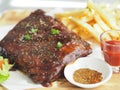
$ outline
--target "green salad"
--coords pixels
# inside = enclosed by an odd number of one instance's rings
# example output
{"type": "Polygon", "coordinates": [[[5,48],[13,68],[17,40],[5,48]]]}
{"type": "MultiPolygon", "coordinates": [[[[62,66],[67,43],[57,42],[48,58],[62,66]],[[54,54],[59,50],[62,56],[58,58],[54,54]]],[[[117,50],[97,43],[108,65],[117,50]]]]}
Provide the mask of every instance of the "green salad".
{"type": "Polygon", "coordinates": [[[8,79],[10,75],[9,71],[10,69],[13,65],[8,63],[8,59],[7,58],[3,58],[3,56],[0,56],[0,84],[7,80],[8,79]]]}

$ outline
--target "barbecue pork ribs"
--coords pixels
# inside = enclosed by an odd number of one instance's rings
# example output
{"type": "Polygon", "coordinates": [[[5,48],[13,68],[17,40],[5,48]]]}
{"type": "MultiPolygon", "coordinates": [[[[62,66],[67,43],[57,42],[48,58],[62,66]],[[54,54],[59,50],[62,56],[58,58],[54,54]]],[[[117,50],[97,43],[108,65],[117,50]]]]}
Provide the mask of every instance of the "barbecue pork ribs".
{"type": "Polygon", "coordinates": [[[0,46],[4,48],[7,52],[10,63],[14,63],[15,65],[14,67],[20,70],[28,75],[35,83],[39,83],[43,85],[44,86],[50,86],[52,82],[60,78],[63,73],[63,72],[65,65],[74,60],[75,60],[80,57],[86,56],[92,52],[90,45],[80,37],[66,28],[63,24],[54,18],[53,18],[50,16],[45,15],[45,12],[41,10],[36,10],[36,11],[30,14],[31,15],[22,20],[10,31],[8,33],[0,42],[0,46]]]}

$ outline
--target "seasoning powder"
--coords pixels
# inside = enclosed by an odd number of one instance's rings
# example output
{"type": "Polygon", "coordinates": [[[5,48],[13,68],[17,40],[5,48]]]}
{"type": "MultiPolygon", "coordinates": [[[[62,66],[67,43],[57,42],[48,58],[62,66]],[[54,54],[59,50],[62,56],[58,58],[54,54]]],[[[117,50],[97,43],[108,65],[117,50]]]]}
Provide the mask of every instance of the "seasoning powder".
{"type": "Polygon", "coordinates": [[[103,78],[102,75],[103,74],[97,71],[86,68],[82,68],[77,70],[76,70],[73,75],[73,79],[77,82],[84,84],[92,84],[100,82],[103,78]]]}

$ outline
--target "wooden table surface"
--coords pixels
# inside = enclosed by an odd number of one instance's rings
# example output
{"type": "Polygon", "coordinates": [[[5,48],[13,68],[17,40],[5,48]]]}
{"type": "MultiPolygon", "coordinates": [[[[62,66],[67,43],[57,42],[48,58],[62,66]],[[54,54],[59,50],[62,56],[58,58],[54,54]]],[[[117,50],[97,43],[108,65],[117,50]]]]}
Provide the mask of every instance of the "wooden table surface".
{"type": "MultiPolygon", "coordinates": [[[[27,89],[28,90],[62,90],[60,89],[65,90],[120,90],[120,73],[118,74],[113,74],[111,78],[108,82],[103,85],[100,86],[96,88],[90,89],[86,89],[80,88],[73,86],[66,86],[64,85],[59,87],[49,88],[41,88],[27,89]]],[[[1,15],[0,22],[0,27],[1,25],[17,23],[21,19],[27,16],[27,14],[28,16],[30,12],[28,11],[20,11],[16,13],[16,11],[7,11],[9,12],[5,12],[3,15],[2,17],[1,15]],[[11,23],[11,19],[12,21],[12,23],[11,23]],[[14,18],[13,16],[14,13],[14,18]],[[21,16],[23,17],[20,17],[21,16]]],[[[0,90],[8,90],[6,88],[0,85],[0,90]]]]}
{"type": "MultiPolygon", "coordinates": [[[[49,88],[51,87],[47,88],[40,88],[26,89],[29,90],[120,90],[120,74],[113,74],[110,80],[104,84],[96,88],[88,89],[79,88],[74,86],[70,86],[66,87],[67,86],[59,87],[55,87],[53,88],[54,87],[49,88]]],[[[1,86],[0,85],[0,90],[7,90],[7,89],[1,86]]]]}
{"type": "Polygon", "coordinates": [[[60,89],[65,90],[120,90],[120,74],[113,74],[110,80],[103,85],[99,86],[100,87],[90,89],[86,89],[75,87],[60,87],[58,88],[59,87],[51,88],[42,88],[30,89],[27,90],[31,90],[62,90],[60,89]]]}

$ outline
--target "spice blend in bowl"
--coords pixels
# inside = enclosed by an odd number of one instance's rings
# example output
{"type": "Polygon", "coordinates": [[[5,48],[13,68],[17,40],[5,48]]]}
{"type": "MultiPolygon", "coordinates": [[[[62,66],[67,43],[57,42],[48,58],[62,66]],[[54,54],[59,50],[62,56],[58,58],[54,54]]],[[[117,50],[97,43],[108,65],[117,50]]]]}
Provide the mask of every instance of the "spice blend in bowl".
{"type": "Polygon", "coordinates": [[[77,59],[75,62],[69,64],[65,67],[64,72],[65,77],[70,83],[79,87],[86,88],[94,88],[104,84],[105,83],[111,78],[112,74],[112,70],[110,66],[111,65],[109,65],[104,61],[98,58],[92,57],[85,57],[77,59]]]}
{"type": "Polygon", "coordinates": [[[92,84],[100,82],[103,78],[102,75],[102,73],[98,72],[98,71],[86,68],[83,68],[76,70],[73,75],[73,78],[76,82],[84,84],[92,84]]]}

